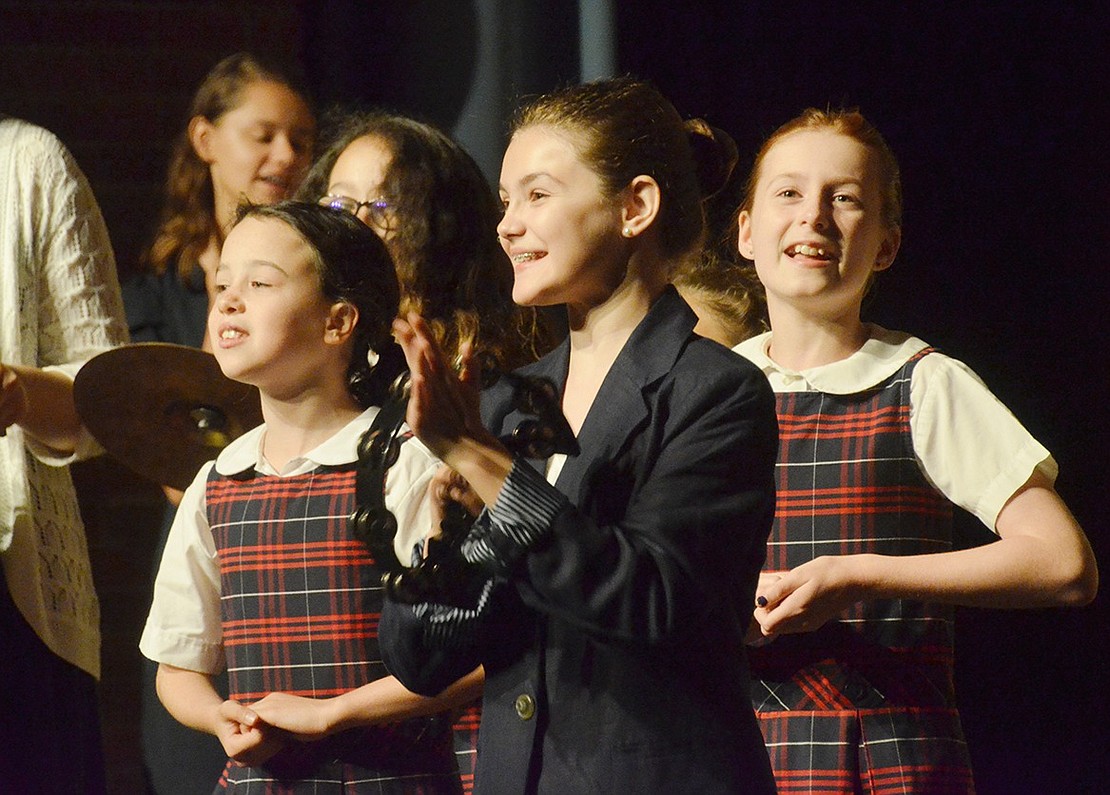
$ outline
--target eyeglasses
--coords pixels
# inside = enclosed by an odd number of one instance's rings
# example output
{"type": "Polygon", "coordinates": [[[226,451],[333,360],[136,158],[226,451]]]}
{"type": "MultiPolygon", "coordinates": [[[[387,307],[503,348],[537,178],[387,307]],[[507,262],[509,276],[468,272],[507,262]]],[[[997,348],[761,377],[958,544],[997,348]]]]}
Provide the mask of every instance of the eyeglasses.
{"type": "Polygon", "coordinates": [[[317,202],[322,206],[341,211],[357,216],[362,208],[368,208],[368,224],[384,232],[390,232],[392,219],[389,213],[390,204],[383,198],[360,202],[353,198],[341,195],[324,195],[317,202]]]}

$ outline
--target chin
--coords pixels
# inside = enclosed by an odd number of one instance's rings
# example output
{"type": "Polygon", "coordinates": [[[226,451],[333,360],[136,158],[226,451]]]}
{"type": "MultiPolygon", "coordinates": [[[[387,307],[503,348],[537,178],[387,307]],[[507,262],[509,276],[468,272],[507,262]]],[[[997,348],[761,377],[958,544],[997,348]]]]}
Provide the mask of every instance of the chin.
{"type": "Polygon", "coordinates": [[[553,295],[551,290],[540,287],[531,286],[518,280],[513,284],[512,299],[518,306],[536,307],[557,305],[565,302],[559,295],[553,295]]]}

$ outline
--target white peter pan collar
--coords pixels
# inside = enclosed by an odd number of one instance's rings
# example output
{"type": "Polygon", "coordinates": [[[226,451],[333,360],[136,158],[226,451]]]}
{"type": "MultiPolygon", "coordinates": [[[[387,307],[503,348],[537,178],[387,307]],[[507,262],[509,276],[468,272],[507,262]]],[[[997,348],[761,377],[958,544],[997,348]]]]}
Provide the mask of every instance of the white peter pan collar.
{"type": "Polygon", "coordinates": [[[929,346],[924,341],[903,332],[890,331],[874,324],[867,324],[870,336],[860,349],[847,358],[824,365],[797,371],[782,366],[773,361],[768,354],[773,332],[767,332],[740,343],[732,349],[749,359],[763,371],[776,391],[808,390],[840,395],[854,394],[877,385],[895,373],[914,355],[929,346]]]}

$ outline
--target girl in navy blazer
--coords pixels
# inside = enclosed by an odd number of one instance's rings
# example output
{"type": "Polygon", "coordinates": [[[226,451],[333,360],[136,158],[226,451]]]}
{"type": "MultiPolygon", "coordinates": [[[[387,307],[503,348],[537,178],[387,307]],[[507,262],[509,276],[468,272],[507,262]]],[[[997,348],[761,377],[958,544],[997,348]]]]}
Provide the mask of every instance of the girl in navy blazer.
{"type": "Polygon", "coordinates": [[[685,123],[657,90],[627,78],[577,86],[537,99],[518,115],[503,164],[500,189],[504,215],[496,231],[515,271],[513,299],[522,305],[565,305],[570,335],[554,352],[518,373],[550,379],[579,451],[538,460],[513,455],[499,439],[526,417],[506,379],[478,398],[475,369],[466,359],[457,374],[419,316],[394,323],[413,377],[407,418],[415,434],[455,471],[484,506],[460,550],[484,575],[471,605],[386,603],[380,633],[384,657],[393,674],[416,692],[437,693],[481,663],[486,675],[476,786],[477,793],[570,792],[774,792],[767,756],[751,707],[743,641],[774,506],[772,474],[777,441],[773,396],[763,375],[722,346],[692,333],[697,318],[669,283],[674,266],[700,244],[704,224],[701,197],[722,184],[730,169],[716,132],[699,121],[685,123]]]}

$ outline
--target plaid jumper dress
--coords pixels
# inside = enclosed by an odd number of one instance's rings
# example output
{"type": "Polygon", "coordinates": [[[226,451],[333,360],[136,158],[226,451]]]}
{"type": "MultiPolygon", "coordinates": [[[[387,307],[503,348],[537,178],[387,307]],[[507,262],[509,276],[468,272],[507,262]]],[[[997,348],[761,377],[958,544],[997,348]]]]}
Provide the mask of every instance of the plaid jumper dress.
{"type": "MultiPolygon", "coordinates": [[[[335,696],[387,675],[379,653],[377,632],[382,600],[380,574],[365,545],[349,532],[347,519],[355,505],[355,465],[323,466],[305,474],[288,477],[263,476],[252,470],[227,478],[213,471],[206,484],[207,514],[219,556],[223,636],[232,698],[248,705],[274,690],[319,699],[335,696]]],[[[434,716],[389,725],[351,729],[312,743],[292,742],[260,768],[227,766],[216,791],[263,793],[458,793],[459,783],[452,752],[450,717],[434,716]]]]}
{"type": "MultiPolygon", "coordinates": [[[[969,793],[974,791],[969,759],[954,701],[952,609],[943,605],[900,599],[859,603],[815,632],[781,637],[766,645],[750,649],[753,701],[766,741],[780,793],[969,793]]],[[[931,348],[912,356],[899,371],[872,389],[848,396],[811,391],[777,393],[780,433],[776,517],[768,545],[767,571],[790,570],[819,556],[858,554],[909,555],[949,551],[952,547],[952,505],[927,482],[915,460],[910,429],[910,384],[913,367],[931,348]]]]}

